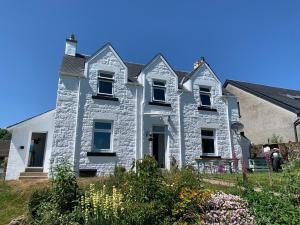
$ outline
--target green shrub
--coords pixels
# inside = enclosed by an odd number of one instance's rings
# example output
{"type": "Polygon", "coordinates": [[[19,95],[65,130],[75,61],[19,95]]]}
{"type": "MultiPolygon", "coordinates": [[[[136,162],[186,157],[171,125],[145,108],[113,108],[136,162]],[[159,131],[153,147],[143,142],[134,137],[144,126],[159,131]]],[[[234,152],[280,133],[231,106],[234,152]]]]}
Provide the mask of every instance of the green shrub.
{"type": "Polygon", "coordinates": [[[271,191],[265,190],[259,192],[249,189],[243,195],[244,198],[248,200],[251,212],[254,214],[256,221],[258,225],[288,225],[286,224],[292,225],[296,225],[300,224],[300,205],[293,204],[291,200],[287,194],[283,193],[279,193],[275,194],[271,191]]]}
{"type": "Polygon", "coordinates": [[[29,205],[29,212],[32,217],[32,224],[55,225],[67,225],[71,224],[71,221],[77,221],[77,218],[81,218],[79,217],[77,208],[79,200],[79,191],[77,182],[76,177],[69,164],[64,164],[57,166],[54,170],[53,174],[54,176],[50,188],[38,190],[33,193],[30,198],[29,205]]]}
{"type": "Polygon", "coordinates": [[[37,212],[41,205],[42,204],[49,201],[51,197],[49,188],[43,188],[39,189],[35,189],[32,193],[29,199],[28,204],[28,208],[29,214],[32,219],[38,219],[37,216],[37,212]]]}
{"type": "Polygon", "coordinates": [[[62,214],[73,211],[74,207],[78,204],[79,196],[79,190],[76,177],[74,173],[69,164],[63,164],[56,167],[53,173],[54,177],[52,181],[52,185],[51,190],[52,190],[51,199],[52,202],[57,205],[58,209],[57,207],[58,212],[62,214]]]}

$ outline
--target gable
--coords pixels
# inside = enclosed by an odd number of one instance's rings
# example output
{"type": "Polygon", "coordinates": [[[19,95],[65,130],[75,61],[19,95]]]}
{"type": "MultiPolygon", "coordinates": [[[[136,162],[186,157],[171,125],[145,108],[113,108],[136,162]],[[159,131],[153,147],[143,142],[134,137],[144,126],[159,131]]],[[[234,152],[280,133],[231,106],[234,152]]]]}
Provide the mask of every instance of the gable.
{"type": "Polygon", "coordinates": [[[103,65],[101,66],[108,69],[106,70],[110,70],[117,66],[121,66],[125,71],[125,83],[126,83],[128,79],[127,78],[127,67],[123,61],[111,45],[108,43],[91,56],[89,58],[86,62],[85,65],[85,69],[84,74],[86,78],[88,75],[88,70],[93,69],[97,70],[97,63],[99,62],[103,65]]]}

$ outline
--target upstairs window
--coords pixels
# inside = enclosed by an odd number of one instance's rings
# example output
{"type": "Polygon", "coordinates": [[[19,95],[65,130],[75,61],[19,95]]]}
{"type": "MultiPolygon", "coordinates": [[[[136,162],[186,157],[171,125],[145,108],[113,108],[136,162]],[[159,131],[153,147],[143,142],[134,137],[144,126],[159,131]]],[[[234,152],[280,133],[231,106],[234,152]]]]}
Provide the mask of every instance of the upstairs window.
{"type": "Polygon", "coordinates": [[[110,151],[111,149],[112,123],[110,122],[101,122],[97,121],[95,122],[94,123],[94,127],[93,146],[93,150],[98,151],[110,151]]]}
{"type": "Polygon", "coordinates": [[[209,87],[200,87],[200,97],[201,105],[204,106],[211,106],[211,88],[209,87]]]}
{"type": "Polygon", "coordinates": [[[203,129],[201,130],[202,142],[202,151],[203,155],[214,155],[215,153],[215,137],[214,132],[213,130],[209,130],[203,129]]]}
{"type": "Polygon", "coordinates": [[[165,102],[166,100],[166,95],[165,97],[166,89],[166,83],[167,82],[163,81],[154,80],[153,83],[153,95],[152,100],[158,102],[165,102]]]}
{"type": "Polygon", "coordinates": [[[113,94],[113,88],[114,78],[114,74],[109,72],[105,72],[99,71],[98,76],[98,94],[100,94],[112,96],[113,94]]]}

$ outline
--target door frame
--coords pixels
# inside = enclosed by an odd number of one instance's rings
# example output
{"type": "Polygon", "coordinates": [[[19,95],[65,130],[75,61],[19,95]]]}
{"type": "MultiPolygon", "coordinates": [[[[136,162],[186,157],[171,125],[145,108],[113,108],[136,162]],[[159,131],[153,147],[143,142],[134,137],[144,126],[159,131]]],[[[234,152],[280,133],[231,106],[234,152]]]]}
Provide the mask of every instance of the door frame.
{"type": "MultiPolygon", "coordinates": [[[[164,169],[167,169],[168,168],[167,163],[168,162],[167,157],[168,159],[167,154],[168,145],[167,147],[168,140],[167,142],[168,138],[167,133],[168,126],[163,124],[152,124],[151,131],[152,129],[152,134],[164,134],[164,149],[165,147],[164,152],[165,150],[164,159],[164,169]],[[153,131],[153,127],[162,127],[164,128],[164,132],[155,132],[153,131]]],[[[152,156],[154,156],[153,151],[153,139],[152,142],[152,146],[151,150],[152,156]]]]}
{"type": "Polygon", "coordinates": [[[44,150],[43,161],[43,166],[41,167],[37,167],[40,168],[44,168],[45,159],[47,147],[48,141],[48,131],[30,131],[29,133],[28,142],[26,161],[25,168],[30,167],[29,165],[30,161],[30,146],[33,132],[34,133],[39,133],[46,134],[44,150]]]}

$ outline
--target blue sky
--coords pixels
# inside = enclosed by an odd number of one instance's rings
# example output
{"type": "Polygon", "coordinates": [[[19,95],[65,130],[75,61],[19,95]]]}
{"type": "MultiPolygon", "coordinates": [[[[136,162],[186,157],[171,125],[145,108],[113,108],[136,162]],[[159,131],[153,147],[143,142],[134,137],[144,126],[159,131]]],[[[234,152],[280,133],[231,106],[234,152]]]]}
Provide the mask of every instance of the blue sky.
{"type": "Polygon", "coordinates": [[[111,42],[122,58],[133,62],[146,63],[158,52],[162,52],[173,68],[191,71],[194,62],[203,55],[222,81],[232,79],[296,89],[300,89],[300,1],[284,1],[238,0],[234,1],[214,0],[191,0],[185,1],[157,0],[145,1],[137,0],[103,1],[99,0],[77,1],[52,0],[48,1],[33,0],[29,1],[1,0],[0,5],[0,94],[1,98],[0,113],[0,127],[4,127],[55,107],[59,65],[64,52],[65,40],[71,33],[75,33],[78,43],[78,53],[91,54],[107,42],[111,42]]]}

